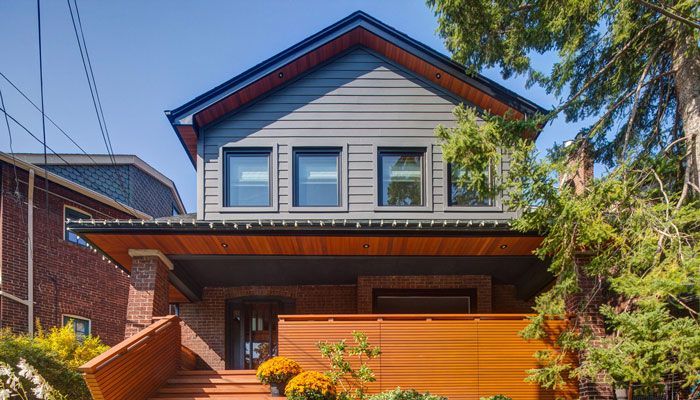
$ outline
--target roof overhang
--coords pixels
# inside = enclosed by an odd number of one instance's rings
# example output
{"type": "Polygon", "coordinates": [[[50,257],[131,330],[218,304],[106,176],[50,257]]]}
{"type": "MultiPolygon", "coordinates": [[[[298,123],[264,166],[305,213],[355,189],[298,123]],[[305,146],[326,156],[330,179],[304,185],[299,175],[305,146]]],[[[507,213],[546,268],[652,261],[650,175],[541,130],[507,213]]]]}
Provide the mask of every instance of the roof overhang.
{"type": "Polygon", "coordinates": [[[507,89],[493,81],[480,75],[466,75],[464,67],[442,54],[417,41],[362,12],[358,11],[340,21],[183,105],[166,113],[181,142],[185,148],[191,161],[195,163],[199,130],[259,98],[263,95],[284,85],[315,68],[357,46],[364,46],[403,66],[409,70],[477,106],[494,114],[503,115],[509,114],[514,118],[523,118],[536,113],[546,113],[545,109],[507,89]]]}
{"type": "MultiPolygon", "coordinates": [[[[260,221],[215,221],[179,220],[158,221],[121,220],[105,221],[70,221],[68,227],[127,273],[131,271],[131,258],[129,251],[135,249],[157,250],[168,257],[175,259],[194,256],[238,257],[242,256],[377,257],[515,257],[532,256],[532,252],[541,244],[542,236],[512,232],[507,221],[421,221],[415,220],[393,221],[370,220],[260,221]]],[[[172,273],[171,301],[195,300],[197,295],[187,282],[194,279],[172,273]]]]}

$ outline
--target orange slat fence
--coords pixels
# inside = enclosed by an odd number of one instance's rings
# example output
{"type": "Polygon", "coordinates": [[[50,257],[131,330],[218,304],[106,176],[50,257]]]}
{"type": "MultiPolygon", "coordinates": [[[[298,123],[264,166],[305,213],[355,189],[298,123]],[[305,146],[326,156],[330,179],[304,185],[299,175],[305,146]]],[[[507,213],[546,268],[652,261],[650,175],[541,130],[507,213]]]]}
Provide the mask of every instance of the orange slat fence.
{"type": "Polygon", "coordinates": [[[168,316],[159,320],[135,335],[125,340],[78,368],[82,373],[94,400],[117,400],[126,399],[135,400],[146,399],[156,391],[165,381],[175,373],[182,363],[189,364],[190,356],[181,349],[181,336],[180,319],[175,316],[168,316]]]}
{"type": "Polygon", "coordinates": [[[343,339],[352,344],[352,331],[361,331],[367,334],[370,344],[381,347],[382,354],[370,363],[377,380],[369,387],[373,393],[398,387],[415,389],[445,396],[451,400],[472,399],[499,394],[504,394],[518,400],[537,399],[578,398],[577,383],[572,381],[564,389],[554,392],[524,381],[527,369],[539,367],[533,356],[536,350],[553,349],[554,340],[566,326],[566,320],[551,320],[547,322],[547,337],[541,340],[526,341],[517,334],[528,324],[527,315],[519,314],[484,315],[477,314],[459,315],[284,315],[279,317],[279,354],[296,360],[307,370],[327,371],[329,361],[321,357],[316,344],[320,341],[334,342],[343,339]]]}

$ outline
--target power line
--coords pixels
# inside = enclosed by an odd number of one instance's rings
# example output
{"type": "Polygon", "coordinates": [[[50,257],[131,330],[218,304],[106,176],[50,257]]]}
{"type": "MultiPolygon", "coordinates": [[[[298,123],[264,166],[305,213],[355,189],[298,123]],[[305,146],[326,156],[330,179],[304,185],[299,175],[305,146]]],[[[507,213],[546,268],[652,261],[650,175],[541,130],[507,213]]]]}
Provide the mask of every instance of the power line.
{"type": "Polygon", "coordinates": [[[110,136],[103,110],[99,93],[91,62],[82,24],[78,6],[77,4],[77,0],[73,0],[80,32],[87,62],[90,73],[95,91],[97,102],[100,112],[109,146],[109,149],[114,156],[114,152],[110,136]]]}
{"type": "MultiPolygon", "coordinates": [[[[13,147],[13,141],[11,127],[9,121],[8,115],[3,112],[8,134],[9,140],[9,145],[12,158],[13,167],[15,184],[15,194],[19,194],[19,181],[17,172],[17,168],[15,155],[13,147]]],[[[6,108],[2,91],[0,87],[0,106],[4,109],[6,108]]]]}
{"type": "MultiPolygon", "coordinates": [[[[43,145],[61,161],[67,166],[73,169],[74,172],[78,173],[82,172],[53,149],[44,142],[40,138],[14,117],[6,111],[6,110],[3,106],[0,110],[6,117],[18,126],[38,142],[43,145]]],[[[114,199],[115,201],[121,208],[125,213],[130,215],[134,215],[133,211],[131,211],[123,204],[118,200],[114,199]]],[[[43,167],[45,172],[45,176],[48,177],[48,162],[46,161],[43,167]]],[[[95,165],[99,165],[99,164],[95,162],[95,165]]],[[[48,187],[46,191],[48,194],[48,187]]]]}
{"type": "MultiPolygon", "coordinates": [[[[47,120],[55,127],[72,143],[84,154],[92,160],[96,164],[96,162],[88,152],[84,149],[63,129],[48,115],[44,114],[47,120]]],[[[41,109],[13,82],[4,74],[0,71],[0,76],[4,79],[22,96],[38,111],[41,112],[41,109]]]]}
{"type": "Polygon", "coordinates": [[[111,150],[110,142],[107,138],[105,128],[103,125],[104,122],[101,117],[98,106],[95,93],[96,89],[93,89],[93,83],[91,79],[81,41],[72,6],[70,0],[66,0],[68,5],[72,23],[76,39],[79,49],[84,70],[88,83],[93,104],[96,115],[102,136],[107,152],[110,156],[111,159],[114,165],[115,163],[114,157],[111,150]]]}

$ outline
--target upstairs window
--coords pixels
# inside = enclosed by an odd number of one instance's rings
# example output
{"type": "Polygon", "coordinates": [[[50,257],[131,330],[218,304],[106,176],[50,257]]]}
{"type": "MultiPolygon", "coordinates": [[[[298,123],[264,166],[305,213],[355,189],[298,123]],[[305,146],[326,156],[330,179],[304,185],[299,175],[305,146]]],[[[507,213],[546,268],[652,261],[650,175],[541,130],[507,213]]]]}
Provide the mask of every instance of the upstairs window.
{"type": "MultiPolygon", "coordinates": [[[[86,220],[93,219],[91,215],[76,209],[69,207],[64,207],[64,221],[69,220],[74,221],[81,220],[86,220]]],[[[87,246],[86,241],[79,237],[74,232],[64,229],[64,240],[83,246],[87,246]]]]}
{"type": "Polygon", "coordinates": [[[411,151],[381,150],[379,153],[379,169],[378,173],[379,179],[379,206],[420,206],[424,205],[424,188],[423,184],[424,176],[424,151],[411,151]]]}
{"type": "MultiPolygon", "coordinates": [[[[465,177],[466,173],[463,167],[451,164],[448,165],[449,179],[448,194],[450,206],[465,207],[478,207],[493,206],[495,200],[491,197],[487,197],[480,195],[475,191],[467,188],[459,184],[459,181],[465,177]]],[[[489,181],[492,181],[492,173],[489,169],[489,181]]]]}
{"type": "Polygon", "coordinates": [[[269,150],[253,149],[245,150],[226,151],[225,156],[225,206],[232,207],[271,207],[271,190],[270,186],[271,178],[271,154],[269,150]]]}
{"type": "Polygon", "coordinates": [[[63,315],[63,326],[67,325],[72,326],[78,340],[81,341],[85,338],[91,334],[91,322],[89,319],[81,317],[69,315],[63,315]]]}
{"type": "Polygon", "coordinates": [[[339,183],[340,173],[340,149],[309,149],[307,150],[299,150],[294,152],[294,206],[305,207],[335,207],[340,206],[340,187],[339,183]]]}

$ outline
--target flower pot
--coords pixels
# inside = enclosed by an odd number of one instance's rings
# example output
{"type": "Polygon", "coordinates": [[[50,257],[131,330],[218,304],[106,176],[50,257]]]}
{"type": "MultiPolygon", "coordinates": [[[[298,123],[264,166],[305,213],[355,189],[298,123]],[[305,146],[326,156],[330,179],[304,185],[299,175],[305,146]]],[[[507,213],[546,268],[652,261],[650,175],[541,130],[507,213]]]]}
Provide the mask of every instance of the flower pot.
{"type": "Polygon", "coordinates": [[[615,391],[615,396],[617,400],[627,400],[628,398],[628,389],[626,388],[616,388],[615,391]]]}
{"type": "Polygon", "coordinates": [[[285,391],[286,383],[272,383],[271,382],[270,387],[271,396],[276,397],[283,397],[285,391]]]}

